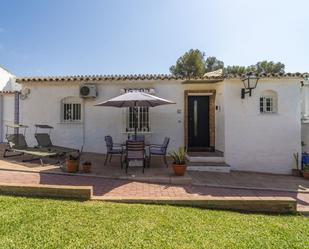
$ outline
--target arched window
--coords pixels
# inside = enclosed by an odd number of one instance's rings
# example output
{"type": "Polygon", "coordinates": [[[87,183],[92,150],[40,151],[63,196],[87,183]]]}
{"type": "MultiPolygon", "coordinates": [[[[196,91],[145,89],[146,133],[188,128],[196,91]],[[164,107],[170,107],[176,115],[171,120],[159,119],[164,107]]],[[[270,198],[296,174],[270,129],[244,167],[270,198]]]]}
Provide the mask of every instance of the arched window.
{"type": "Polygon", "coordinates": [[[278,97],[277,92],[276,92],[272,90],[267,90],[263,91],[260,97],[260,113],[277,113],[278,111],[278,97]]]}
{"type": "Polygon", "coordinates": [[[82,121],[82,102],[80,98],[74,97],[67,97],[61,100],[61,122],[68,123],[77,123],[82,121]]]}

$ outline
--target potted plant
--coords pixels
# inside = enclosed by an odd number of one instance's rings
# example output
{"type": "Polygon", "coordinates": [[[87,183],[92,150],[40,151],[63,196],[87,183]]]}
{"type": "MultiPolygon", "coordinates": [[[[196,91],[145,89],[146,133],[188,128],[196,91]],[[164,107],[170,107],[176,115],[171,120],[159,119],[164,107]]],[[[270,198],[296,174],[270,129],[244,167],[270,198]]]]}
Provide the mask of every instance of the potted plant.
{"type": "Polygon", "coordinates": [[[170,153],[169,153],[173,160],[173,164],[172,165],[174,172],[176,176],[182,176],[185,174],[187,166],[186,163],[185,157],[186,153],[184,147],[180,147],[179,149],[170,153]]]}
{"type": "Polygon", "coordinates": [[[72,153],[70,154],[69,154],[67,159],[66,160],[66,169],[68,173],[76,173],[79,169],[79,160],[80,156],[79,153],[72,153]]]}
{"type": "Polygon", "coordinates": [[[309,180],[309,165],[304,165],[303,170],[303,176],[304,178],[309,180]]]}
{"type": "Polygon", "coordinates": [[[83,172],[86,173],[90,173],[91,171],[91,167],[92,163],[90,161],[86,161],[82,164],[83,168],[83,172]]]}

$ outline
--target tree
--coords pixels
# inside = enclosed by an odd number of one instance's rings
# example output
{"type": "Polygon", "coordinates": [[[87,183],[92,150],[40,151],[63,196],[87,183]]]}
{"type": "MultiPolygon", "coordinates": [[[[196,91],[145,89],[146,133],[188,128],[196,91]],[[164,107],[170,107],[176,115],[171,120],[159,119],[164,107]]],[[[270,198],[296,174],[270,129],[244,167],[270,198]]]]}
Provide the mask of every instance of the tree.
{"type": "Polygon", "coordinates": [[[221,69],[225,68],[224,67],[224,65],[223,61],[218,60],[216,57],[212,56],[211,56],[207,58],[205,64],[206,70],[205,68],[206,72],[210,72],[215,71],[221,69]]]}
{"type": "Polygon", "coordinates": [[[273,61],[269,61],[263,60],[265,61],[258,62],[256,65],[257,69],[257,73],[284,73],[285,71],[285,65],[283,63],[279,62],[275,63],[273,61]]]}
{"type": "Polygon", "coordinates": [[[189,78],[192,77],[200,77],[204,75],[206,71],[205,68],[205,63],[206,65],[205,58],[204,60],[205,55],[204,53],[197,49],[191,49],[182,56],[176,61],[176,65],[174,65],[170,67],[170,71],[173,75],[178,76],[189,78]]]}
{"type": "Polygon", "coordinates": [[[225,73],[228,74],[243,74],[249,72],[253,72],[258,74],[263,73],[284,73],[285,66],[283,63],[279,62],[276,63],[272,61],[268,61],[264,60],[264,61],[257,62],[255,65],[247,66],[248,67],[235,65],[231,66],[227,66],[225,69],[225,73]]]}
{"type": "Polygon", "coordinates": [[[253,65],[247,66],[243,66],[235,65],[224,67],[224,63],[213,56],[208,57],[205,61],[205,53],[197,49],[191,49],[182,56],[176,61],[176,64],[170,67],[170,71],[173,75],[187,78],[196,77],[202,77],[206,72],[210,72],[215,71],[219,69],[224,69],[224,74],[244,74],[250,72],[259,73],[284,73],[285,66],[283,63],[264,60],[265,61],[260,61],[253,65]]]}
{"type": "Polygon", "coordinates": [[[232,65],[234,66],[227,66],[224,70],[226,74],[242,74],[246,73],[246,67],[244,66],[232,65]]]}

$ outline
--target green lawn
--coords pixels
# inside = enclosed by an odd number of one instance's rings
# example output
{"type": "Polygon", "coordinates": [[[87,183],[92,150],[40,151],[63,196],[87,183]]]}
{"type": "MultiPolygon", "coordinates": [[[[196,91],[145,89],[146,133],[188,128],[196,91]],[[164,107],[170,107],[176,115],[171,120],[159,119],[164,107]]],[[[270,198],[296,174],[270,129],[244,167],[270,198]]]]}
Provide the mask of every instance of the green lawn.
{"type": "Polygon", "coordinates": [[[100,202],[83,202],[0,196],[0,248],[144,248],[254,248],[309,248],[309,219],[301,216],[282,216],[247,214],[243,214],[235,212],[215,211],[192,208],[152,205],[138,205],[116,204],[100,202]]]}

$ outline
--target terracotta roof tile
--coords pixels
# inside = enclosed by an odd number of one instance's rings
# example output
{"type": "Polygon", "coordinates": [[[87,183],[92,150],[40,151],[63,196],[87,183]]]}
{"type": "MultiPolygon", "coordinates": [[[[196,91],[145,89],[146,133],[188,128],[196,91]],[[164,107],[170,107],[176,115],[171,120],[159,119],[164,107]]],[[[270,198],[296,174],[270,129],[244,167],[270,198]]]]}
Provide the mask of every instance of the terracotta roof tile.
{"type": "Polygon", "coordinates": [[[0,94],[14,94],[19,91],[0,91],[0,94]]]}
{"type": "MultiPolygon", "coordinates": [[[[201,77],[196,77],[188,78],[167,74],[142,74],[136,75],[86,75],[64,76],[45,76],[39,77],[41,76],[35,77],[19,77],[16,81],[20,83],[35,82],[44,82],[57,81],[55,82],[64,81],[114,81],[116,80],[121,81],[144,80],[214,80],[235,79],[239,79],[245,76],[242,74],[228,74],[224,75],[206,74],[201,77]]],[[[264,78],[300,78],[309,77],[309,73],[301,73],[297,72],[295,73],[285,73],[267,74],[263,73],[258,75],[259,77],[264,78]]]]}

